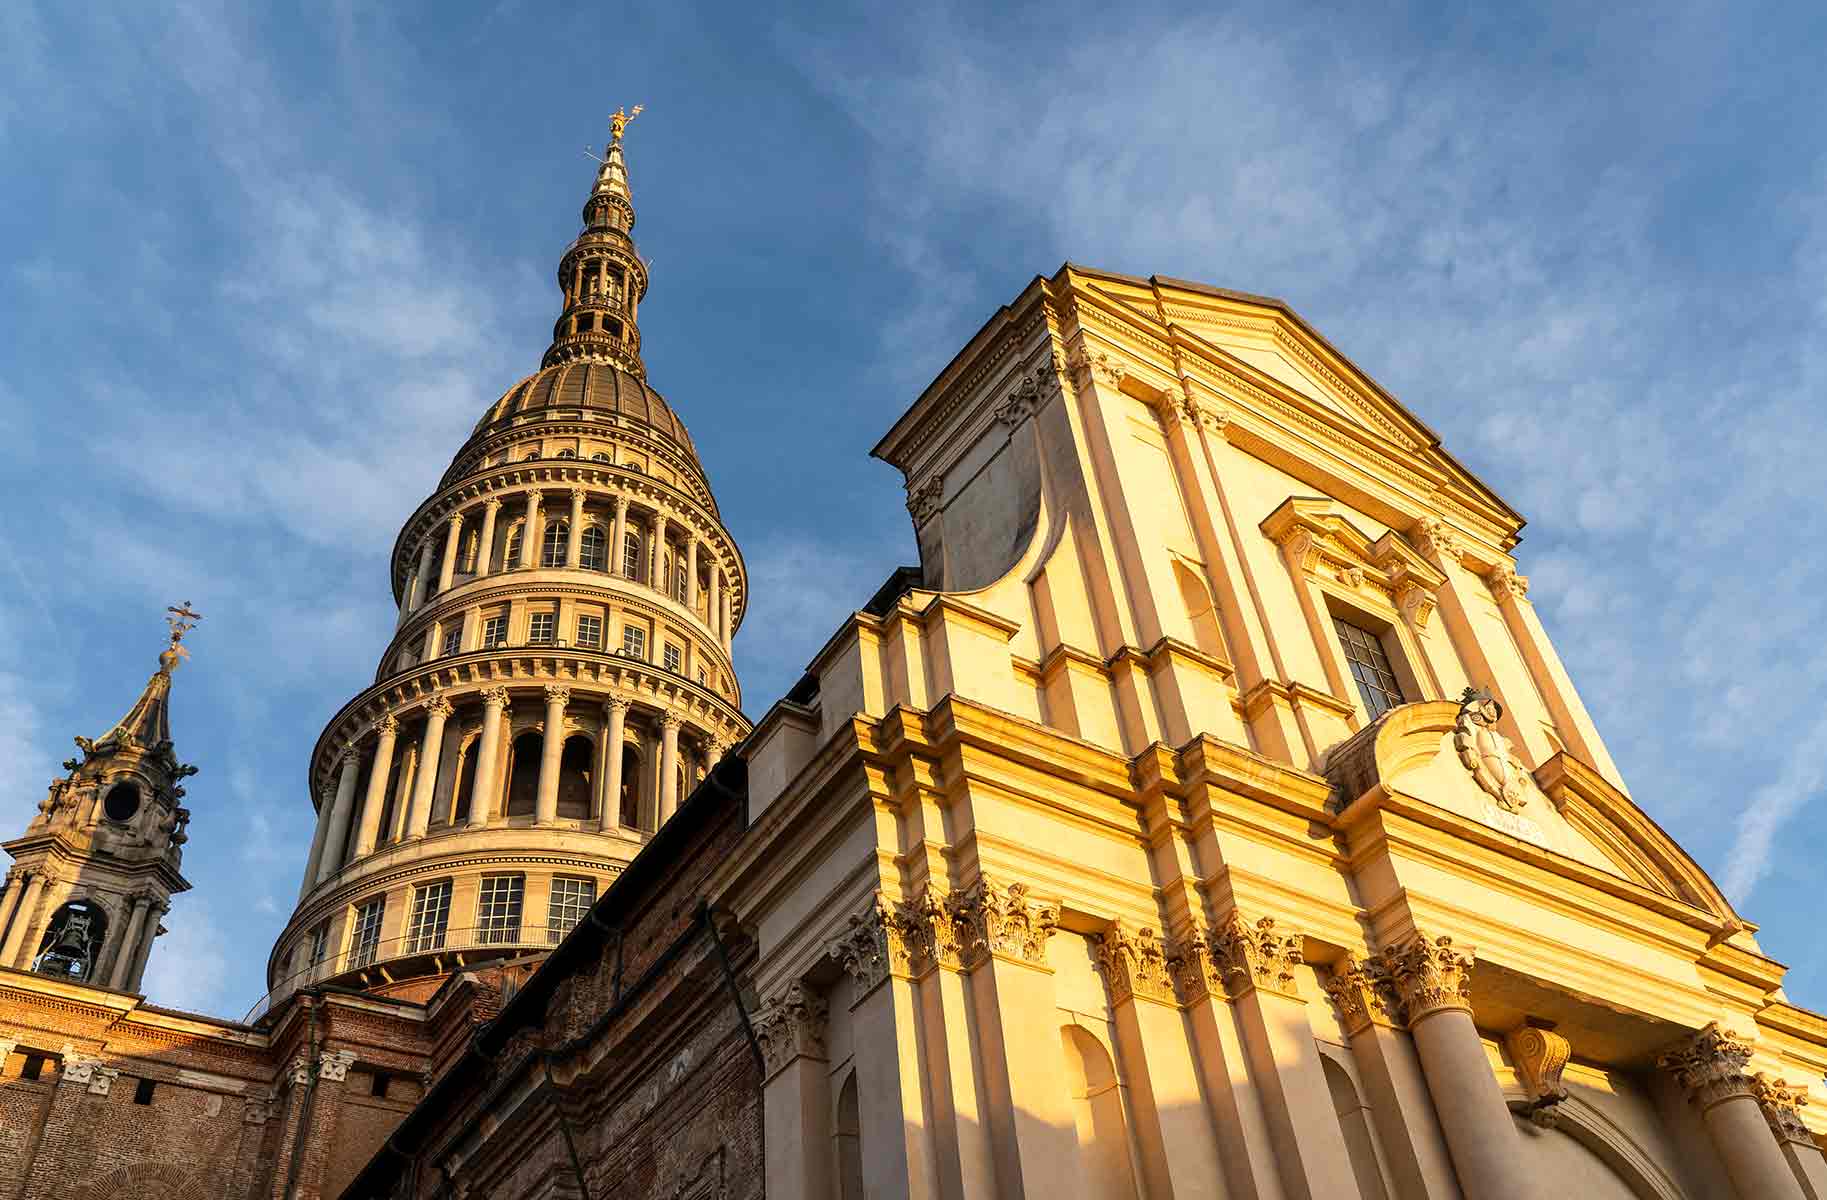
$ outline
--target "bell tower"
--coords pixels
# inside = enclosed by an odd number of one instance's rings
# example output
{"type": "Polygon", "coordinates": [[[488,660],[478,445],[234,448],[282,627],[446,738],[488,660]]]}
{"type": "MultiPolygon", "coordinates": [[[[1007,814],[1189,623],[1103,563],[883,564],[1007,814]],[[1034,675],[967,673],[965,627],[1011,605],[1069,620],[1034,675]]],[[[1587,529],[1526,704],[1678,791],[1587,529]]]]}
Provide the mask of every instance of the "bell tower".
{"type": "Polygon", "coordinates": [[[74,737],[81,754],[62,763],[67,775],[54,780],[23,835],[0,845],[15,860],[0,894],[0,967],[39,972],[62,980],[136,992],[171,896],[191,887],[179,871],[189,812],[182,804],[184,779],[198,770],[175,757],[169,726],[169,694],[174,670],[188,654],[181,641],[200,617],[186,604],[169,609],[169,645],[159,653],[159,666],[128,713],[98,738],[74,737]]]}

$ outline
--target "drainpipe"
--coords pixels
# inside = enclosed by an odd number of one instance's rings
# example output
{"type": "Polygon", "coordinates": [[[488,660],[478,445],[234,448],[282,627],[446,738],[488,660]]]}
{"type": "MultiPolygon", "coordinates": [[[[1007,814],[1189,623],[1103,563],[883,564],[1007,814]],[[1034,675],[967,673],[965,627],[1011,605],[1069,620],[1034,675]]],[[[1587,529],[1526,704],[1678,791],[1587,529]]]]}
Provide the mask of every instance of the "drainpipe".
{"type": "MultiPolygon", "coordinates": [[[[287,1178],[284,1194],[287,1200],[294,1200],[297,1194],[298,1176],[307,1140],[313,1114],[315,1093],[318,1081],[319,1045],[318,1003],[308,1003],[309,1021],[309,1057],[307,1061],[307,1083],[291,1159],[288,1165],[287,1178]]],[[[321,1003],[321,994],[317,994],[316,999],[321,1003]]]]}
{"type": "Polygon", "coordinates": [[[562,1100],[551,1071],[552,1054],[544,1053],[542,1059],[545,1077],[554,1112],[558,1121],[580,1192],[584,1200],[590,1200],[590,1193],[569,1123],[562,1108],[562,1100]]]}
{"type": "Polygon", "coordinates": [[[716,926],[712,906],[706,901],[700,900],[698,916],[703,921],[713,943],[725,982],[729,989],[756,1063],[759,1077],[766,1079],[765,1059],[740,991],[728,954],[716,926]]]}

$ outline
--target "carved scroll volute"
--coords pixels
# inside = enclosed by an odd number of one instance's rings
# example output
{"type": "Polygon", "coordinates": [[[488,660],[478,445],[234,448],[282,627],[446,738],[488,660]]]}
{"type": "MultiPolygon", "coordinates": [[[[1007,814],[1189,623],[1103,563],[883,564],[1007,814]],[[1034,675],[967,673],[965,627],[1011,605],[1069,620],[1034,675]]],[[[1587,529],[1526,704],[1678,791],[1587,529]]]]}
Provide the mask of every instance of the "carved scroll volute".
{"type": "Polygon", "coordinates": [[[1658,1059],[1659,1066],[1671,1073],[1693,1101],[1704,1110],[1726,1100],[1753,1095],[1753,1080],[1746,1071],[1752,1052],[1749,1042],[1712,1023],[1658,1059]]]}
{"type": "Polygon", "coordinates": [[[982,876],[966,890],[947,895],[946,907],[958,937],[960,954],[967,970],[992,956],[1033,965],[1045,965],[1046,942],[1056,930],[1059,912],[1057,904],[1033,898],[1024,883],[1004,885],[982,876]]]}
{"type": "Polygon", "coordinates": [[[1571,1045],[1566,1039],[1543,1025],[1526,1024],[1506,1034],[1505,1045],[1520,1082],[1529,1096],[1527,1112],[1532,1122],[1544,1128],[1552,1128],[1558,1123],[1558,1107],[1569,1095],[1561,1080],[1564,1069],[1570,1059],[1571,1045]]]}
{"type": "Polygon", "coordinates": [[[1139,998],[1170,1004],[1175,1003],[1173,980],[1170,976],[1167,952],[1152,928],[1130,931],[1119,923],[1101,936],[1095,947],[1097,965],[1106,982],[1113,1006],[1139,998]]]}
{"type": "Polygon", "coordinates": [[[1295,968],[1303,962],[1301,936],[1278,930],[1275,918],[1265,917],[1251,923],[1233,909],[1225,921],[1218,927],[1212,938],[1212,953],[1230,996],[1239,996],[1254,988],[1292,997],[1299,995],[1295,968]]]}
{"type": "Polygon", "coordinates": [[[1366,959],[1348,956],[1332,968],[1323,985],[1334,1004],[1346,1034],[1354,1037],[1370,1026],[1377,1025],[1393,1028],[1401,1026],[1400,1003],[1391,980],[1381,960],[1374,957],[1366,959]]]}

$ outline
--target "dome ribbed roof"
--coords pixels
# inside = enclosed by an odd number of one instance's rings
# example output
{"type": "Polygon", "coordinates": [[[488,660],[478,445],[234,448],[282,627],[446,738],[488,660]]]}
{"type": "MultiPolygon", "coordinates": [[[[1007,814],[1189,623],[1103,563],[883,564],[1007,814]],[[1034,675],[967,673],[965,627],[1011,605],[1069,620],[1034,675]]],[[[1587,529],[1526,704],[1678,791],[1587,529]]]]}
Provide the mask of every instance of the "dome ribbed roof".
{"type": "Polygon", "coordinates": [[[683,422],[660,395],[637,376],[606,362],[581,361],[552,365],[518,382],[485,412],[471,436],[476,436],[495,423],[522,414],[542,414],[545,410],[590,409],[613,413],[622,419],[645,427],[645,432],[678,448],[702,472],[693,444],[683,422]]]}

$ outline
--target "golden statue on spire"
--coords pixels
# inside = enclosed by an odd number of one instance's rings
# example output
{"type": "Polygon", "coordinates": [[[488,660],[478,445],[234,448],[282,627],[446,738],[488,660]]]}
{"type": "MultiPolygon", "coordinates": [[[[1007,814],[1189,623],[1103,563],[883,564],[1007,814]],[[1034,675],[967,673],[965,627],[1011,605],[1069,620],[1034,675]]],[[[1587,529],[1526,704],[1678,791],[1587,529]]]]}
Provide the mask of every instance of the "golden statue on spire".
{"type": "Polygon", "coordinates": [[[640,115],[645,106],[636,104],[631,112],[624,112],[620,107],[609,117],[612,139],[611,145],[619,144],[623,138],[627,124],[640,115]]]}
{"type": "Polygon", "coordinates": [[[167,612],[171,614],[166,619],[170,628],[170,644],[159,656],[162,674],[169,675],[183,658],[189,657],[189,651],[181,645],[182,639],[203,617],[192,609],[188,600],[179,605],[168,607],[167,612]]]}

